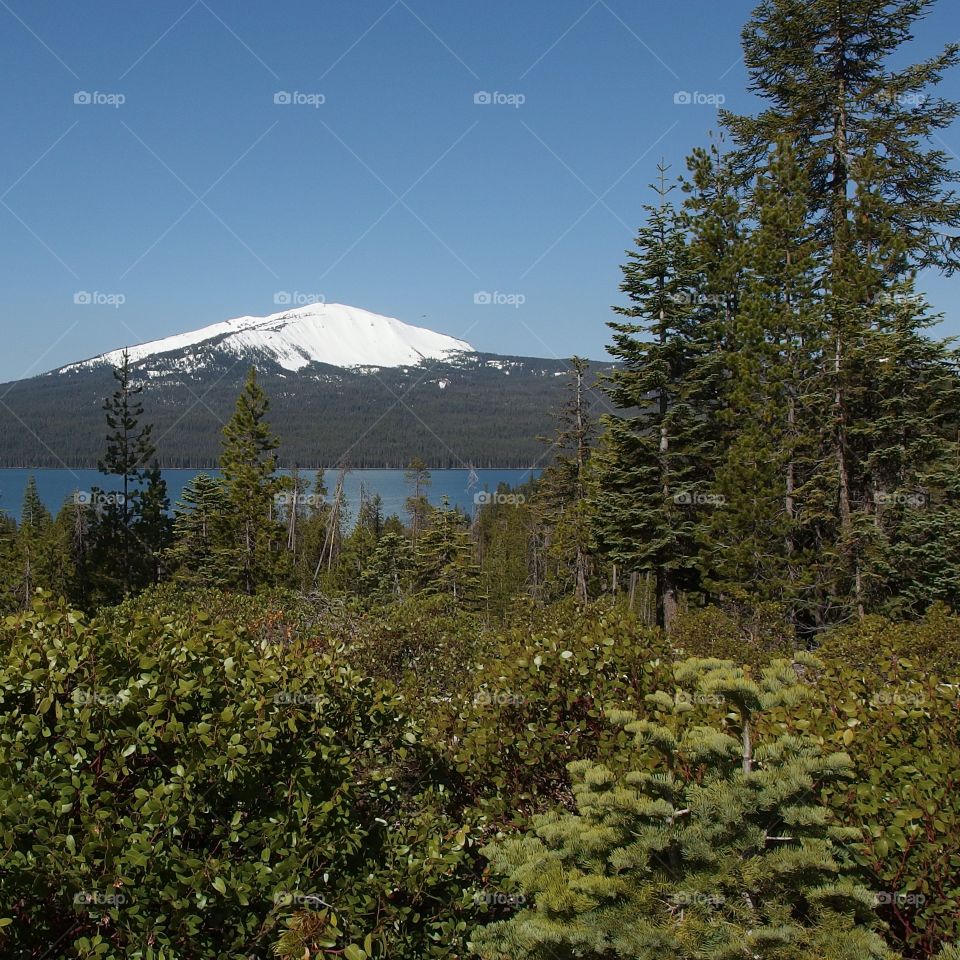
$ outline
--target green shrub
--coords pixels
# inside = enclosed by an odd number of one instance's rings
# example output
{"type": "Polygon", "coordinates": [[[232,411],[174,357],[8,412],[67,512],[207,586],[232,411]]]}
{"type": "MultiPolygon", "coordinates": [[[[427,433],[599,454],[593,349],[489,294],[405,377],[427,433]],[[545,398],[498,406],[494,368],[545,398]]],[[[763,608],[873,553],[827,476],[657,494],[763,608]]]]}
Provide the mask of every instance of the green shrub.
{"type": "Polygon", "coordinates": [[[333,954],[358,956],[365,940],[379,957],[455,956],[460,893],[473,839],[444,818],[437,791],[424,781],[417,730],[403,718],[400,699],[389,687],[358,676],[338,658],[297,641],[254,640],[245,626],[187,606],[165,616],[148,603],[111,613],[109,625],[38,600],[31,612],[7,620],[0,630],[0,917],[13,921],[0,929],[0,955],[203,960],[228,956],[266,957],[289,923],[296,927],[317,897],[332,908],[323,933],[312,936],[333,954]]]}
{"type": "Polygon", "coordinates": [[[529,618],[499,631],[483,659],[461,665],[468,682],[460,694],[438,705],[425,729],[426,736],[448,760],[458,796],[465,805],[478,805],[490,816],[516,818],[571,799],[568,764],[572,759],[609,757],[625,736],[605,722],[604,710],[615,703],[639,705],[669,671],[668,649],[659,631],[638,626],[636,621],[617,608],[598,605],[584,610],[570,604],[529,610],[529,618]]]}
{"type": "Polygon", "coordinates": [[[826,650],[843,649],[841,657],[826,660],[829,668],[816,679],[820,702],[810,705],[795,721],[827,744],[847,748],[853,760],[855,780],[849,785],[830,787],[823,796],[844,823],[857,828],[859,838],[847,846],[863,877],[881,893],[880,915],[889,925],[887,936],[894,948],[908,958],[929,958],[960,937],[960,737],[958,671],[942,678],[931,671],[926,657],[934,654],[924,644],[937,635],[945,647],[957,646],[958,634],[936,633],[947,622],[956,631],[956,619],[941,620],[935,614],[933,623],[896,625],[874,621],[838,640],[825,643],[826,650]],[[901,656],[897,651],[924,650],[925,658],[901,656]],[[860,656],[853,653],[851,640],[856,640],[860,656]]]}

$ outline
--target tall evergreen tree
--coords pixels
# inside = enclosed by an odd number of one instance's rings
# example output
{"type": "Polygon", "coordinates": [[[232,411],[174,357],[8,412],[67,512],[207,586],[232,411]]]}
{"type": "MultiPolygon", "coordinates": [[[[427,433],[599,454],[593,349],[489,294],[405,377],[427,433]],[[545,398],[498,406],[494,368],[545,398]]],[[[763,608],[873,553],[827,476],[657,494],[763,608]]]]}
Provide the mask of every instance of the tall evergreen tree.
{"type": "Polygon", "coordinates": [[[810,592],[829,592],[827,552],[836,531],[824,528],[825,495],[818,436],[830,413],[829,392],[821,374],[825,342],[818,247],[807,219],[807,183],[790,145],[784,142],[771,152],[768,168],[760,173],[753,191],[751,218],[755,226],[743,249],[744,272],[738,312],[727,326],[726,365],[731,373],[725,386],[722,418],[729,439],[716,478],[716,491],[724,499],[705,525],[705,570],[709,588],[724,599],[742,603],[776,603],[796,622],[798,605],[818,607],[810,592]],[[819,567],[815,576],[806,578],[813,555],[819,567]]]}
{"type": "Polygon", "coordinates": [[[165,577],[167,553],[172,544],[174,519],[170,515],[170,502],[165,481],[158,465],[155,461],[143,474],[145,485],[139,495],[137,515],[133,527],[133,533],[140,548],[139,584],[143,586],[158,583],[165,577]]]}
{"type": "Polygon", "coordinates": [[[19,605],[17,594],[18,564],[16,553],[16,521],[4,511],[0,511],[0,613],[11,613],[17,610],[19,605]]]}
{"type": "Polygon", "coordinates": [[[223,448],[220,460],[225,500],[223,556],[237,586],[249,594],[272,580],[274,563],[273,552],[281,540],[282,530],[273,515],[274,498],[279,488],[276,472],[276,450],[279,444],[266,420],[269,404],[266,394],[258,382],[255,369],[251,368],[233,414],[223,431],[223,448]]]}
{"type": "Polygon", "coordinates": [[[412,540],[415,550],[421,534],[427,525],[431,510],[428,498],[428,491],[431,484],[431,477],[426,465],[421,458],[415,457],[410,461],[406,473],[406,481],[409,491],[409,495],[406,501],[406,510],[410,519],[410,527],[412,540]]]}
{"type": "MultiPolygon", "coordinates": [[[[935,0],[815,0],[802,4],[789,0],[762,0],[744,32],[744,50],[753,90],[768,102],[758,117],[724,116],[739,148],[738,161],[745,178],[756,172],[772,143],[787,136],[808,172],[810,220],[824,255],[823,289],[830,348],[822,369],[832,392],[830,451],[834,475],[837,555],[843,564],[842,577],[834,586],[839,619],[865,613],[871,599],[870,568],[877,546],[871,461],[877,462],[872,442],[885,443],[873,424],[873,377],[880,373],[870,353],[878,331],[877,305],[885,292],[899,287],[920,267],[935,267],[951,272],[960,266],[960,200],[953,185],[959,181],[943,150],[933,146],[932,139],[958,116],[958,105],[932,95],[944,72],[960,60],[960,45],[951,44],[931,59],[903,66],[903,47],[911,38],[914,24],[929,12],[935,0]]],[[[908,351],[923,323],[907,326],[902,315],[898,333],[908,351]]]]}
{"type": "Polygon", "coordinates": [[[15,569],[14,596],[18,606],[29,606],[37,589],[44,589],[62,596],[67,593],[67,582],[71,572],[66,544],[61,537],[50,512],[43,503],[38,492],[35,479],[32,475],[28,480],[14,543],[14,558],[15,569]]]}
{"type": "Polygon", "coordinates": [[[553,449],[554,457],[540,478],[536,498],[539,522],[548,539],[544,549],[550,558],[550,579],[557,581],[561,592],[571,593],[582,602],[587,601],[592,573],[594,548],[587,503],[589,461],[595,439],[595,428],[588,398],[589,362],[575,355],[570,361],[570,395],[566,404],[557,414],[558,425],[556,436],[544,439],[553,449]]]}
{"type": "Polygon", "coordinates": [[[614,343],[608,350],[622,365],[610,376],[608,395],[623,414],[605,416],[606,433],[597,453],[598,491],[592,510],[598,541],[611,560],[631,571],[641,571],[654,576],[657,622],[668,627],[677,609],[678,591],[696,586],[695,564],[697,517],[681,508],[682,501],[702,489],[704,474],[701,461],[707,423],[701,415],[702,336],[692,303],[697,278],[682,221],[669,196],[674,187],[667,185],[667,168],[661,165],[659,182],[655,187],[659,204],[645,207],[649,216],[629,254],[621,286],[631,305],[614,309],[627,319],[610,323],[614,343]]]}
{"type": "Polygon", "coordinates": [[[820,240],[832,251],[842,240],[842,231],[851,218],[858,159],[873,155],[877,159],[876,188],[890,224],[905,241],[911,264],[953,269],[960,265],[960,201],[951,185],[959,181],[944,150],[932,145],[932,138],[958,118],[958,104],[933,95],[946,70],[960,62],[960,43],[949,43],[941,53],[918,63],[903,63],[903,46],[911,40],[913,28],[936,4],[933,0],[761,0],[743,32],[744,57],[753,91],[767,102],[758,116],[722,115],[738,146],[740,168],[748,175],[763,167],[769,150],[784,138],[790,141],[809,170],[811,207],[820,240]]]}
{"type": "Polygon", "coordinates": [[[117,386],[113,395],[104,402],[108,431],[106,455],[99,463],[101,473],[119,478],[122,485],[122,500],[118,503],[112,501],[104,512],[100,530],[107,541],[117,544],[119,552],[112,557],[107,551],[101,551],[108,566],[117,568],[103,571],[107,579],[114,579],[122,586],[122,594],[127,594],[132,587],[135,568],[141,566],[136,557],[146,549],[137,542],[133,527],[138,510],[136,502],[140,495],[139,485],[144,480],[144,469],[154,456],[155,450],[151,437],[153,425],[141,423],[144,411],[141,396],[144,387],[133,383],[129,352],[124,350],[120,365],[112,373],[117,386]]]}

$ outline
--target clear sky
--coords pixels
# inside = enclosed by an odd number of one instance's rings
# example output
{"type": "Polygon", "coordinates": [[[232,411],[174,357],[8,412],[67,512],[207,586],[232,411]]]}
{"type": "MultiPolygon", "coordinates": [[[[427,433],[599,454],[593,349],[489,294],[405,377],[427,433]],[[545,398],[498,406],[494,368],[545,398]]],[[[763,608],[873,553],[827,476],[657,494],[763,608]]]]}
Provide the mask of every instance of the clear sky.
{"type": "MultiPolygon", "coordinates": [[[[619,265],[642,215],[657,161],[664,157],[679,174],[685,154],[716,128],[716,99],[735,110],[752,110],[738,39],[752,0],[525,0],[354,0],[156,0],[65,3],[61,0],[0,0],[0,129],[0,275],[4,334],[0,380],[16,379],[130,343],[153,339],[240,315],[278,312],[284,293],[294,303],[316,298],[356,305],[467,339],[479,350],[540,356],[603,355],[611,304],[618,299],[619,265]],[[691,104],[674,103],[678,92],[693,94],[691,104]]],[[[914,44],[917,59],[960,36],[960,3],[942,0],[914,44]]],[[[957,280],[928,279],[932,300],[948,317],[944,332],[960,334],[960,311],[952,306],[957,280]]],[[[945,135],[945,148],[960,154],[960,128],[945,135]]],[[[960,75],[952,75],[941,90],[960,99],[960,75]]]]}

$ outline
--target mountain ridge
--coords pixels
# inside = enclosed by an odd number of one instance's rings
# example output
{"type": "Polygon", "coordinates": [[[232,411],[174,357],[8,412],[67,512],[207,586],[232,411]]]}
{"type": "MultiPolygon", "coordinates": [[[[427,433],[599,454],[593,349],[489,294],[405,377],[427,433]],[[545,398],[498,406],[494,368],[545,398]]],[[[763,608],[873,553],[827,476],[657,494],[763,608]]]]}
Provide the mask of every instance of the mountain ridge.
{"type": "Polygon", "coordinates": [[[245,316],[218,322],[198,329],[111,351],[48,371],[47,375],[60,374],[102,365],[118,366],[126,349],[133,363],[139,364],[153,357],[215,345],[221,350],[238,356],[261,353],[271,357],[284,369],[296,372],[315,362],[345,368],[361,366],[394,367],[414,364],[425,360],[442,359],[458,352],[473,353],[475,348],[465,341],[366,310],[342,304],[316,303],[264,316],[245,316]]]}

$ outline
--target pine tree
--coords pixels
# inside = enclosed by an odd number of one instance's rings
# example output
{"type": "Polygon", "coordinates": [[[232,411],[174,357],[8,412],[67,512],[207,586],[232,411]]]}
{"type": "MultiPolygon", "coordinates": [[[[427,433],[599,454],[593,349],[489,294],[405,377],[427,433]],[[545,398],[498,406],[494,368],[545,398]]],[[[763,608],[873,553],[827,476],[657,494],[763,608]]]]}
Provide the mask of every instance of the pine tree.
{"type": "Polygon", "coordinates": [[[366,574],[373,560],[380,539],[383,535],[384,525],[382,499],[379,494],[370,496],[361,484],[360,504],[356,523],[345,541],[340,559],[340,565],[342,577],[342,587],[354,593],[363,594],[369,584],[366,574]]]}
{"type": "Polygon", "coordinates": [[[554,458],[540,478],[537,494],[538,520],[547,537],[545,549],[550,558],[550,579],[557,582],[561,593],[572,593],[580,602],[587,602],[592,574],[594,547],[587,504],[588,466],[594,440],[595,427],[587,398],[589,363],[582,358],[575,356],[570,360],[570,396],[567,404],[557,413],[558,428],[554,438],[541,438],[553,448],[554,458]]]}
{"type": "Polygon", "coordinates": [[[269,404],[266,394],[257,381],[255,368],[250,369],[233,415],[223,430],[223,447],[220,459],[226,507],[224,518],[225,535],[222,554],[237,587],[252,594],[259,586],[270,583],[274,574],[274,551],[283,534],[273,516],[274,498],[279,488],[276,476],[276,450],[279,444],[266,420],[269,404]]]}
{"type": "Polygon", "coordinates": [[[16,521],[4,511],[0,511],[0,613],[13,613],[18,609],[19,605],[17,594],[18,564],[16,553],[16,521]]]}
{"type": "Polygon", "coordinates": [[[702,342],[692,303],[696,280],[694,265],[681,219],[668,197],[673,188],[666,185],[666,167],[660,165],[660,181],[655,187],[660,203],[646,207],[648,219],[637,235],[636,248],[629,251],[622,286],[632,305],[614,309],[628,320],[610,323],[614,343],[608,350],[622,365],[611,375],[607,393],[623,414],[604,417],[606,431],[597,451],[598,492],[591,506],[599,545],[614,563],[655,577],[656,621],[668,628],[676,611],[679,591],[697,587],[695,563],[697,518],[679,505],[702,489],[704,474],[701,458],[707,425],[700,413],[702,342]]]}
{"type": "Polygon", "coordinates": [[[144,477],[144,469],[154,456],[155,450],[151,439],[152,425],[141,423],[144,411],[141,398],[143,386],[133,384],[129,352],[124,350],[120,366],[112,371],[117,387],[113,395],[104,402],[108,431],[106,456],[98,463],[101,473],[120,478],[122,485],[122,500],[118,503],[109,503],[99,528],[106,542],[117,545],[118,551],[115,555],[101,549],[102,561],[107,568],[101,571],[102,579],[118,581],[123,596],[131,590],[135,568],[142,566],[137,555],[143,552],[143,545],[137,543],[133,528],[137,512],[136,502],[140,495],[139,486],[144,477]]]}
{"type": "Polygon", "coordinates": [[[138,586],[143,587],[161,582],[166,573],[166,555],[172,543],[173,531],[173,520],[170,515],[170,505],[166,482],[158,465],[155,461],[143,474],[145,485],[138,498],[137,512],[132,531],[140,548],[140,568],[138,572],[138,586]]]}
{"type": "Polygon", "coordinates": [[[361,592],[372,600],[379,602],[397,602],[403,600],[411,592],[415,570],[415,562],[412,544],[400,525],[388,523],[376,543],[371,556],[361,572],[360,584],[361,592]]]}
{"type": "Polygon", "coordinates": [[[409,463],[406,474],[406,482],[410,493],[406,501],[406,510],[409,516],[412,541],[416,550],[420,536],[427,525],[432,510],[428,500],[427,492],[431,484],[431,478],[430,473],[422,459],[415,457],[409,463]]]}
{"type": "Polygon", "coordinates": [[[817,437],[829,414],[829,394],[821,371],[825,342],[818,248],[807,220],[807,184],[790,145],[782,142],[769,158],[769,167],[759,175],[751,197],[754,228],[742,249],[743,272],[738,311],[727,325],[726,362],[730,375],[724,387],[722,419],[728,439],[724,459],[717,469],[715,488],[721,499],[705,524],[704,566],[708,588],[720,598],[740,604],[776,604],[796,624],[799,607],[818,606],[811,594],[829,588],[822,525],[824,510],[820,451],[817,437]],[[806,577],[815,554],[818,569],[815,576],[806,577]]]}
{"type": "Polygon", "coordinates": [[[876,930],[872,895],[844,871],[843,847],[858,831],[836,825],[832,812],[818,801],[818,786],[852,777],[853,764],[845,753],[826,753],[815,738],[767,720],[787,712],[810,693],[797,675],[819,665],[803,655],[797,662],[776,661],[755,679],[727,660],[690,660],[676,666],[677,690],[646,697],[651,709],[646,720],[620,710],[610,716],[632,736],[632,743],[612,766],[585,760],[571,764],[576,812],[561,811],[534,818],[532,834],[507,838],[484,851],[522,909],[511,918],[481,929],[474,937],[476,950],[486,960],[547,960],[559,957],[685,960],[747,956],[775,960],[894,960],[876,930]]]}
{"type": "Polygon", "coordinates": [[[204,473],[199,473],[184,488],[174,511],[174,531],[173,544],[169,553],[169,564],[177,581],[201,587],[226,586],[228,576],[222,561],[222,539],[227,525],[224,518],[227,507],[223,482],[204,473]]]}
{"type": "Polygon", "coordinates": [[[19,524],[16,531],[14,552],[16,573],[14,596],[18,606],[27,607],[32,601],[34,593],[40,588],[64,596],[69,571],[67,558],[58,537],[51,513],[42,502],[37,489],[35,477],[30,476],[26,487],[19,524]]]}
{"type": "Polygon", "coordinates": [[[960,225],[960,201],[949,186],[960,181],[944,150],[931,146],[932,138],[956,119],[959,106],[931,93],[948,69],[960,62],[960,44],[950,42],[940,54],[918,63],[903,64],[903,47],[912,37],[913,26],[927,15],[937,0],[808,0],[761,0],[743,32],[744,57],[751,79],[751,90],[768,103],[757,117],[722,114],[739,149],[739,166],[748,176],[765,165],[768,151],[784,138],[790,141],[809,170],[812,208],[820,240],[832,251],[850,218],[857,159],[873,155],[878,163],[877,187],[894,230],[905,239],[911,264],[952,269],[960,265],[960,241],[952,234],[960,225]]]}
{"type": "MultiPolygon", "coordinates": [[[[919,268],[934,267],[951,272],[960,266],[960,202],[952,185],[960,180],[932,139],[958,116],[958,105],[932,95],[945,70],[960,61],[960,46],[950,43],[940,55],[903,67],[901,47],[911,38],[912,26],[929,12],[934,0],[851,0],[840,4],[827,0],[800,4],[790,0],[763,0],[744,32],[745,57],[755,91],[769,103],[758,117],[724,116],[737,144],[740,170],[748,178],[760,167],[771,144],[787,136],[808,172],[810,221],[824,257],[825,316],[831,343],[823,366],[832,394],[830,453],[832,460],[837,534],[830,549],[842,564],[839,575],[830,572],[831,592],[839,601],[830,618],[841,620],[864,614],[871,601],[871,566],[878,549],[870,461],[876,459],[869,441],[885,442],[873,428],[871,396],[876,365],[868,349],[876,334],[878,296],[906,281],[919,268]]],[[[900,328],[900,335],[911,341],[920,328],[900,328]]]]}
{"type": "Polygon", "coordinates": [[[415,548],[417,585],[420,590],[429,595],[447,596],[455,603],[473,605],[479,600],[479,570],[475,560],[475,548],[469,532],[467,519],[457,510],[450,508],[448,499],[444,497],[439,509],[433,510],[430,527],[422,535],[415,548]]]}
{"type": "MultiPolygon", "coordinates": [[[[546,530],[538,510],[534,506],[539,483],[531,481],[514,489],[505,484],[498,485],[497,495],[478,507],[473,524],[473,530],[481,573],[482,593],[486,601],[486,613],[500,620],[507,616],[515,599],[526,594],[541,597],[549,593],[544,567],[545,540],[553,537],[552,527],[546,530]]],[[[570,593],[570,551],[565,549],[563,593],[570,593]]]]}

